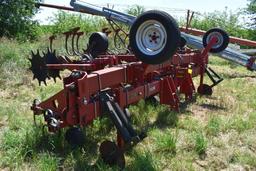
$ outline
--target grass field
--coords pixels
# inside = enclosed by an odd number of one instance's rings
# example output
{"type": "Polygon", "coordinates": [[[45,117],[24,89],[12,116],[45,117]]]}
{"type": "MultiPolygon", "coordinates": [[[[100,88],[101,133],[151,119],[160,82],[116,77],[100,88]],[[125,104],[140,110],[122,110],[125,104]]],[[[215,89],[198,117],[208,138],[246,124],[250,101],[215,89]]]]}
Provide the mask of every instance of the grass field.
{"type": "MultiPolygon", "coordinates": [[[[135,106],[131,106],[132,120],[137,129],[147,131],[148,137],[134,148],[126,152],[126,170],[223,170],[256,170],[256,75],[252,72],[223,60],[212,56],[210,60],[210,66],[218,72],[225,80],[214,88],[214,94],[210,97],[195,96],[195,101],[182,107],[182,112],[176,113],[169,110],[167,106],[156,106],[141,101],[135,106]]],[[[63,134],[51,135],[43,132],[41,127],[34,127],[32,113],[30,109],[33,99],[38,98],[43,100],[52,95],[62,88],[61,80],[55,84],[51,83],[47,86],[39,87],[37,82],[32,80],[32,75],[27,68],[29,68],[27,57],[31,50],[46,45],[37,43],[25,43],[21,45],[13,41],[2,39],[0,47],[0,169],[6,170],[118,170],[105,165],[98,157],[98,146],[103,140],[110,139],[115,140],[115,129],[107,118],[98,119],[90,126],[85,128],[87,138],[84,147],[80,149],[73,149],[64,141],[63,134]]],[[[194,82],[198,82],[197,77],[194,82]]]]}

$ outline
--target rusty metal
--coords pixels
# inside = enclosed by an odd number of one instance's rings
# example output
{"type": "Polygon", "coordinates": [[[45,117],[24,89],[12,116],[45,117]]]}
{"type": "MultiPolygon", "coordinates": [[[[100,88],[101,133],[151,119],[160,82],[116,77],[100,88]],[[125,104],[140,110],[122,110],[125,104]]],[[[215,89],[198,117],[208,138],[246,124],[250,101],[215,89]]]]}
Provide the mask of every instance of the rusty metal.
{"type": "Polygon", "coordinates": [[[75,11],[74,8],[70,7],[68,7],[56,5],[43,3],[36,3],[35,5],[37,8],[42,7],[44,7],[56,9],[69,11],[76,12],[84,12],[82,11],[75,11]]]}
{"type": "Polygon", "coordinates": [[[187,18],[186,27],[184,31],[184,32],[188,33],[189,31],[189,29],[191,25],[191,23],[193,19],[195,12],[190,10],[187,10],[187,18]]]}

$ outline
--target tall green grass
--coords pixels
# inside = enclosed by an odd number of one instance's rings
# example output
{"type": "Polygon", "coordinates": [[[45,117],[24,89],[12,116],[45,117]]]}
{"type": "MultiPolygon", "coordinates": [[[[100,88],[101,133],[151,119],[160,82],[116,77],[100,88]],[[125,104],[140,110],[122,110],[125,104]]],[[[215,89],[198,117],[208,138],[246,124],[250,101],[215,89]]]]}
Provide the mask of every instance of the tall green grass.
{"type": "MultiPolygon", "coordinates": [[[[255,73],[251,73],[241,67],[233,67],[223,60],[213,57],[210,64],[225,80],[214,88],[214,93],[212,97],[197,97],[197,101],[183,108],[180,113],[173,112],[165,105],[156,105],[143,101],[129,107],[131,114],[131,122],[138,131],[142,130],[148,132],[148,137],[132,149],[128,150],[126,154],[126,170],[199,170],[204,169],[209,170],[230,169],[235,164],[242,168],[255,169],[255,152],[256,112],[255,93],[256,86],[255,73]]],[[[40,48],[45,49],[49,43],[39,42],[21,44],[13,40],[1,39],[0,48],[0,128],[0,169],[19,170],[86,170],[119,170],[103,163],[98,154],[98,147],[103,140],[116,140],[116,131],[111,120],[107,117],[95,120],[93,124],[84,129],[86,136],[86,143],[81,149],[72,149],[64,139],[65,130],[60,134],[52,135],[42,132],[42,121],[39,128],[33,125],[33,117],[30,106],[34,98],[46,99],[62,88],[62,81],[58,81],[56,85],[50,82],[48,87],[39,87],[37,82],[32,80],[32,73],[28,71],[30,50],[40,48]]]]}

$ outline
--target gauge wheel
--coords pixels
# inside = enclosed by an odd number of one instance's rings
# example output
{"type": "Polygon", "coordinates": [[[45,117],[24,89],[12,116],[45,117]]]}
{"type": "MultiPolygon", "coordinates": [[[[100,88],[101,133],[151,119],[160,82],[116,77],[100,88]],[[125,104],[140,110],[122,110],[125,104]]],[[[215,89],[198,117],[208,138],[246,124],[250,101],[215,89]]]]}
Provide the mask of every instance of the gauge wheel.
{"type": "Polygon", "coordinates": [[[218,53],[221,52],[227,48],[229,43],[229,36],[226,31],[223,30],[219,28],[214,28],[207,31],[203,37],[203,44],[205,48],[209,43],[213,37],[216,37],[217,39],[217,41],[210,50],[210,52],[214,53],[218,53]]]}
{"type": "Polygon", "coordinates": [[[89,38],[89,45],[91,49],[90,48],[90,53],[95,59],[98,55],[103,54],[108,50],[108,48],[109,44],[107,35],[105,33],[99,32],[94,32],[96,33],[92,33],[92,34],[89,38]]]}

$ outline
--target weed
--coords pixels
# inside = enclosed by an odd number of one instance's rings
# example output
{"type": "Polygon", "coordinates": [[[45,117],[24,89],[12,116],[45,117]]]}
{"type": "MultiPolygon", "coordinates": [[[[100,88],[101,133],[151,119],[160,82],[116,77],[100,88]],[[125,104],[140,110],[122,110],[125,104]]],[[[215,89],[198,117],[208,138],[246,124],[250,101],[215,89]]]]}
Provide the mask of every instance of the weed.
{"type": "MultiPolygon", "coordinates": [[[[230,165],[235,164],[239,166],[248,165],[251,169],[255,168],[255,153],[256,108],[255,77],[254,73],[249,72],[241,67],[231,68],[229,63],[221,59],[211,58],[211,66],[222,76],[227,79],[214,88],[214,93],[212,97],[198,97],[196,103],[191,103],[187,106],[182,107],[180,114],[169,110],[168,106],[149,104],[142,101],[136,105],[130,106],[131,120],[134,126],[139,130],[146,128],[151,134],[126,154],[126,170],[192,170],[197,169],[198,154],[202,156],[209,148],[209,154],[202,164],[211,170],[218,170],[221,163],[225,163],[224,167],[230,167],[227,159],[221,161],[227,150],[245,149],[245,152],[238,152],[231,157],[230,165]],[[203,113],[203,119],[198,115],[203,113]],[[211,155],[212,149],[215,154],[211,155]]],[[[32,74],[27,71],[29,64],[28,57],[31,49],[44,48],[48,45],[47,38],[43,38],[46,43],[28,43],[20,44],[15,41],[1,39],[0,50],[0,105],[0,169],[21,170],[119,170],[106,164],[98,157],[98,145],[106,139],[111,140],[116,140],[116,131],[111,121],[106,117],[95,120],[93,124],[85,127],[86,137],[86,144],[80,149],[74,150],[64,141],[64,134],[49,135],[45,129],[45,136],[42,132],[42,128],[33,126],[32,113],[29,108],[32,100],[38,97],[42,100],[48,98],[63,88],[62,81],[57,81],[57,84],[49,83],[47,87],[43,86],[39,88],[37,82],[32,82],[32,74]]],[[[55,41],[54,46],[60,46],[61,42],[55,41]]]]}
{"type": "Polygon", "coordinates": [[[177,126],[178,120],[178,113],[175,111],[169,111],[171,110],[167,108],[164,110],[159,112],[157,116],[156,123],[160,128],[167,127],[173,127],[177,126]]]}
{"type": "Polygon", "coordinates": [[[230,162],[233,163],[239,163],[243,165],[247,165],[251,166],[255,168],[256,166],[256,155],[251,153],[241,152],[235,152],[233,156],[231,157],[230,162]]]}
{"type": "Polygon", "coordinates": [[[154,171],[158,170],[156,164],[155,160],[151,153],[149,152],[145,152],[143,153],[139,153],[141,154],[136,153],[132,154],[134,155],[134,159],[130,166],[127,168],[128,170],[141,171],[154,171]]]}
{"type": "Polygon", "coordinates": [[[189,159],[187,159],[187,155],[190,155],[188,154],[183,154],[183,155],[172,159],[170,162],[169,164],[168,162],[168,169],[165,170],[169,170],[184,171],[186,170],[187,171],[194,171],[195,169],[193,163],[193,161],[189,159]]]}
{"type": "Polygon", "coordinates": [[[59,158],[55,157],[49,153],[46,153],[39,155],[36,157],[36,162],[35,160],[36,166],[35,166],[38,170],[45,171],[54,171],[58,169],[59,160],[60,160],[59,158]]]}
{"type": "Polygon", "coordinates": [[[140,126],[144,124],[145,124],[145,123],[147,120],[146,116],[147,116],[145,109],[146,109],[145,105],[145,101],[143,100],[142,100],[135,106],[130,106],[130,108],[129,109],[133,117],[132,116],[131,120],[134,125],[140,125],[140,126]]]}
{"type": "Polygon", "coordinates": [[[177,134],[178,136],[177,132],[175,133],[174,134],[169,131],[167,131],[167,133],[162,134],[158,134],[158,135],[155,140],[156,141],[156,145],[158,150],[157,151],[164,153],[168,155],[170,154],[171,155],[175,155],[177,150],[176,144],[177,142],[177,134]]]}
{"type": "Polygon", "coordinates": [[[202,130],[202,126],[197,119],[195,119],[190,116],[186,116],[185,118],[179,120],[178,125],[177,125],[179,129],[184,129],[190,131],[197,131],[202,130]]]}
{"type": "Polygon", "coordinates": [[[221,128],[220,129],[221,125],[221,119],[219,117],[213,116],[208,122],[207,127],[206,125],[206,130],[208,135],[212,135],[216,136],[219,132],[221,128]]]}
{"type": "Polygon", "coordinates": [[[196,133],[194,136],[195,145],[194,148],[197,153],[198,154],[200,155],[205,154],[207,147],[207,140],[203,134],[204,133],[198,132],[200,133],[196,133]]]}
{"type": "Polygon", "coordinates": [[[233,129],[239,132],[240,133],[250,129],[255,128],[256,118],[256,117],[255,113],[250,113],[249,116],[245,117],[242,117],[238,115],[237,116],[233,116],[233,117],[229,119],[225,125],[224,129],[227,131],[228,130],[233,129]]]}

